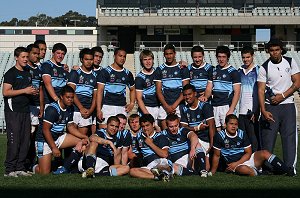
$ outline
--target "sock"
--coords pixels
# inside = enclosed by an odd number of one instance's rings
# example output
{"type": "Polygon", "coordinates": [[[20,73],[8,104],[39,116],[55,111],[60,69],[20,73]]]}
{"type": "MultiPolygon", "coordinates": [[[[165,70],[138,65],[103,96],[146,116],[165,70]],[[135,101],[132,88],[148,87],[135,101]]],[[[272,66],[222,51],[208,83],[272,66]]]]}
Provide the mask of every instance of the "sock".
{"type": "Polygon", "coordinates": [[[196,157],[194,161],[194,169],[196,173],[200,173],[201,170],[206,170],[205,158],[205,154],[202,148],[200,148],[196,150],[196,157]]]}
{"type": "Polygon", "coordinates": [[[86,167],[88,168],[93,167],[91,168],[95,168],[96,160],[96,155],[94,154],[88,154],[86,157],[86,167]]]}
{"type": "Polygon", "coordinates": [[[188,176],[193,175],[195,174],[193,170],[186,168],[182,167],[182,174],[180,175],[184,176],[188,176]]]}
{"type": "Polygon", "coordinates": [[[78,150],[73,150],[67,159],[65,160],[64,165],[65,169],[69,171],[73,165],[77,163],[82,155],[82,154],[77,151],[78,150]]]}
{"type": "Polygon", "coordinates": [[[274,168],[275,169],[278,171],[282,172],[283,173],[287,173],[289,172],[289,168],[285,165],[283,161],[279,159],[276,155],[272,154],[269,158],[268,161],[274,168]]]}

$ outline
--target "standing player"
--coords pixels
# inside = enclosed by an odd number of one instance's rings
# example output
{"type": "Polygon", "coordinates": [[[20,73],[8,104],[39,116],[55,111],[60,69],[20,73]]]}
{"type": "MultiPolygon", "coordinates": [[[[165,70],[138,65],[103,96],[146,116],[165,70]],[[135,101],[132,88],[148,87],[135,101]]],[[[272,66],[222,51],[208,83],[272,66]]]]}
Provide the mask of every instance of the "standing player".
{"type": "Polygon", "coordinates": [[[210,166],[209,161],[209,154],[213,145],[213,138],[215,134],[215,124],[212,106],[208,103],[199,101],[197,97],[197,92],[194,86],[190,84],[188,84],[183,87],[183,96],[185,100],[186,104],[180,105],[181,118],[180,122],[183,127],[187,128],[191,131],[194,131],[198,136],[199,142],[203,148],[206,154],[206,170],[209,170],[210,166]]]}
{"type": "MultiPolygon", "coordinates": [[[[103,121],[109,117],[114,116],[120,113],[125,115],[133,109],[135,100],[135,92],[134,79],[132,73],[127,69],[123,67],[126,60],[126,53],[124,49],[117,48],[114,52],[114,63],[110,66],[107,67],[101,71],[100,75],[97,76],[98,87],[97,92],[97,115],[98,119],[103,121]],[[128,86],[130,90],[130,103],[126,105],[126,86],[128,86]]],[[[101,128],[105,127],[105,124],[101,123],[99,127],[101,128]]]]}
{"type": "Polygon", "coordinates": [[[241,82],[240,75],[236,69],[228,63],[230,56],[230,49],[226,46],[218,46],[216,50],[216,56],[218,61],[218,65],[213,69],[213,73],[209,78],[207,86],[205,92],[205,96],[201,97],[201,101],[207,101],[212,95],[213,97],[211,103],[213,107],[214,111],[214,116],[217,129],[219,131],[224,127],[226,115],[233,114],[236,106],[239,100],[240,94],[240,87],[241,82]]]}
{"type": "Polygon", "coordinates": [[[202,47],[198,46],[194,46],[191,51],[191,56],[193,60],[193,63],[188,66],[190,77],[190,84],[194,86],[195,86],[197,93],[197,97],[203,96],[204,95],[207,84],[209,78],[212,74],[213,67],[209,64],[205,62],[204,61],[204,50],[202,47]]]}
{"type": "Polygon", "coordinates": [[[298,90],[300,86],[300,69],[294,59],[283,56],[285,52],[282,41],[278,39],[271,39],[268,43],[267,47],[270,57],[262,66],[259,71],[258,82],[258,96],[262,115],[261,120],[261,137],[262,149],[266,149],[270,152],[273,152],[277,136],[279,131],[282,140],[283,156],[283,160],[289,168],[293,169],[296,175],[297,148],[298,142],[298,136],[296,122],[296,110],[293,93],[298,90]],[[271,92],[271,97],[267,97],[265,91],[267,85],[272,93],[271,92]]]}
{"type": "Polygon", "coordinates": [[[138,110],[141,115],[146,114],[151,114],[154,118],[157,125],[158,116],[159,112],[159,101],[156,94],[156,88],[154,80],[154,73],[155,69],[153,67],[154,61],[154,57],[153,53],[149,50],[143,50],[140,54],[140,61],[143,68],[142,69],[137,75],[135,80],[136,96],[137,101],[139,108],[138,110]]]}
{"type": "Polygon", "coordinates": [[[44,59],[46,54],[47,48],[46,42],[43,40],[36,40],[34,43],[35,46],[36,44],[39,48],[39,51],[38,60],[36,64],[40,67],[42,62],[44,59]]]}
{"type": "Polygon", "coordinates": [[[72,70],[70,74],[70,78],[68,83],[75,91],[74,103],[75,105],[74,119],[73,117],[74,122],[77,126],[82,134],[87,135],[89,127],[92,125],[92,114],[96,106],[96,89],[97,83],[96,78],[96,74],[93,69],[93,54],[91,50],[87,48],[81,50],[79,55],[82,66],[77,70],[72,70]]]}
{"type": "Polygon", "coordinates": [[[277,157],[266,150],[262,150],[252,153],[251,145],[248,138],[246,133],[238,128],[238,119],[235,115],[231,114],[226,117],[225,121],[226,123],[226,129],[221,131],[215,135],[214,146],[214,152],[211,172],[215,175],[219,162],[220,156],[222,155],[226,162],[227,166],[226,171],[235,173],[240,175],[255,176],[259,174],[261,170],[261,167],[266,160],[278,171],[282,173],[287,173],[288,176],[293,176],[293,172],[291,172],[285,164],[277,157]]]}
{"type": "Polygon", "coordinates": [[[73,104],[75,91],[71,86],[66,86],[61,89],[61,94],[59,100],[48,105],[45,110],[43,123],[41,124],[37,133],[36,140],[36,146],[38,161],[38,165],[34,166],[34,172],[41,174],[46,174],[50,173],[51,169],[51,163],[52,157],[60,157],[62,152],[58,149],[71,148],[75,146],[81,139],[85,139],[89,138],[85,135],[82,135],[77,129],[73,123],[73,104]],[[67,126],[69,133],[64,133],[64,128],[67,126]]]}
{"type": "Polygon", "coordinates": [[[97,46],[92,48],[91,49],[94,59],[93,60],[93,66],[94,70],[96,73],[98,75],[102,69],[103,68],[99,65],[101,64],[104,53],[101,47],[97,46]]]}
{"type": "Polygon", "coordinates": [[[254,54],[254,49],[249,46],[245,46],[241,51],[242,60],[244,64],[242,66],[238,71],[239,71],[241,78],[241,95],[239,103],[239,128],[247,133],[248,138],[249,137],[253,152],[258,151],[258,141],[256,136],[256,132],[258,128],[258,118],[260,111],[259,112],[258,95],[257,79],[259,68],[259,66],[254,64],[253,60],[254,54]]]}
{"type": "Polygon", "coordinates": [[[28,53],[26,48],[22,47],[19,47],[14,50],[14,56],[16,60],[15,66],[11,68],[5,73],[4,78],[3,87],[4,105],[5,103],[4,109],[6,126],[7,140],[7,149],[6,158],[4,163],[5,167],[5,172],[4,176],[10,177],[27,176],[32,176],[24,171],[26,171],[25,166],[24,166],[30,143],[30,111],[29,107],[30,99],[30,95],[38,95],[38,90],[31,86],[31,76],[29,72],[24,70],[28,62],[28,53]]]}
{"type": "Polygon", "coordinates": [[[159,116],[158,118],[161,122],[161,128],[166,130],[166,123],[165,119],[168,114],[176,113],[180,118],[179,105],[183,99],[181,91],[183,86],[189,83],[189,75],[187,67],[181,69],[180,64],[176,62],[175,56],[176,56],[175,48],[172,44],[167,44],[164,48],[164,55],[166,62],[162,65],[157,68],[155,72],[155,78],[154,80],[156,84],[156,90],[158,98],[162,105],[159,110],[159,116]]]}

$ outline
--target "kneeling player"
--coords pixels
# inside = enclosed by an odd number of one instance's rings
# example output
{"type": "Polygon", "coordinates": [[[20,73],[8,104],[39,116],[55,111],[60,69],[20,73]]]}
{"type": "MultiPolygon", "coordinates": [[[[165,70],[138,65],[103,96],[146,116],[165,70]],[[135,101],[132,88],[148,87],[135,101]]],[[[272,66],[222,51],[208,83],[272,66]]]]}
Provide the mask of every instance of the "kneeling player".
{"type": "Polygon", "coordinates": [[[211,172],[213,175],[216,171],[219,163],[220,156],[224,157],[227,164],[226,171],[235,173],[241,175],[254,176],[259,173],[264,162],[267,161],[278,171],[283,173],[287,173],[287,175],[293,176],[293,171],[290,171],[286,165],[277,157],[266,150],[263,150],[252,153],[251,145],[247,136],[245,132],[239,129],[238,128],[238,119],[235,115],[231,114],[225,118],[226,129],[221,131],[215,135],[214,140],[214,152],[211,172]]]}
{"type": "Polygon", "coordinates": [[[98,130],[96,133],[90,136],[90,144],[85,156],[81,158],[78,164],[78,168],[81,173],[82,171],[82,177],[92,178],[96,175],[103,176],[119,176],[127,174],[129,171],[129,166],[123,165],[113,165],[114,159],[114,154],[116,153],[117,149],[122,147],[123,137],[120,132],[118,132],[120,122],[117,116],[110,116],[107,121],[107,128],[98,130]]]}
{"type": "Polygon", "coordinates": [[[168,159],[167,161],[169,147],[169,143],[167,137],[161,133],[158,133],[155,131],[154,124],[155,121],[152,115],[148,114],[143,114],[145,115],[141,116],[139,121],[142,128],[142,130],[137,134],[136,143],[137,148],[143,157],[143,167],[139,168],[134,168],[130,169],[130,175],[133,177],[148,179],[154,179],[158,180],[159,179],[165,181],[169,181],[171,175],[170,173],[172,170],[172,164],[168,159]]]}

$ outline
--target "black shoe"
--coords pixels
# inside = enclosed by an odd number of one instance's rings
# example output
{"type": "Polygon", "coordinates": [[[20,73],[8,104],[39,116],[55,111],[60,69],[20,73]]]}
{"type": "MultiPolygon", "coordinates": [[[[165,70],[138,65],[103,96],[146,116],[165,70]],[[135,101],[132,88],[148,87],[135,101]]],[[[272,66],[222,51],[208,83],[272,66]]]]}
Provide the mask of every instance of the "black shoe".
{"type": "Polygon", "coordinates": [[[297,176],[294,170],[294,168],[290,168],[286,175],[290,177],[296,177],[297,176]]]}

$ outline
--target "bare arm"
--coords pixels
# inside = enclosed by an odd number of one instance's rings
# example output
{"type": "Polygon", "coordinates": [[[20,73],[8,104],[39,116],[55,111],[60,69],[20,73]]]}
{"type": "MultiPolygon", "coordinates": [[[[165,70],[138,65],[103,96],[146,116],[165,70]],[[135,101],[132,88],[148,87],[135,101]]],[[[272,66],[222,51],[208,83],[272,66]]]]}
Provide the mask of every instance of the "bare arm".
{"type": "Polygon", "coordinates": [[[123,147],[121,153],[122,154],[121,163],[123,165],[127,165],[128,161],[128,151],[129,147],[123,147]]]}
{"type": "Polygon", "coordinates": [[[126,110],[127,114],[128,113],[133,109],[135,102],[135,86],[131,86],[133,87],[130,87],[130,103],[125,106],[126,110]]]}
{"type": "Polygon", "coordinates": [[[234,85],[233,86],[234,95],[232,101],[232,102],[230,106],[229,110],[226,115],[233,114],[234,111],[237,104],[239,100],[240,96],[241,85],[240,84],[236,84],[234,85]]]}
{"type": "Polygon", "coordinates": [[[51,97],[54,101],[57,101],[59,98],[56,94],[52,85],[51,78],[49,75],[43,75],[42,77],[44,84],[45,87],[47,91],[51,97]]]}
{"type": "Polygon", "coordinates": [[[93,95],[92,103],[88,113],[89,115],[90,116],[94,111],[97,105],[96,101],[97,99],[97,90],[94,90],[93,95]]]}
{"type": "Polygon", "coordinates": [[[45,105],[44,102],[44,95],[43,88],[41,85],[39,88],[39,95],[40,107],[39,118],[41,118],[43,116],[44,110],[45,107],[43,106],[45,105]]]}
{"type": "Polygon", "coordinates": [[[97,107],[96,105],[97,112],[97,116],[99,120],[100,118],[100,121],[103,117],[102,110],[101,112],[102,106],[103,95],[104,89],[104,84],[98,83],[97,88],[97,94],[96,101],[97,107]]]}
{"type": "Polygon", "coordinates": [[[52,124],[49,123],[44,121],[43,124],[43,134],[47,143],[52,151],[52,153],[55,157],[59,157],[61,154],[61,153],[57,147],[54,141],[50,131],[52,124]]]}
{"type": "Polygon", "coordinates": [[[241,164],[250,159],[252,153],[252,149],[250,145],[249,147],[244,149],[245,154],[241,157],[238,161],[227,164],[228,168],[227,166],[227,170],[232,171],[234,171],[237,166],[241,164]]]}
{"type": "Polygon", "coordinates": [[[162,92],[162,85],[161,81],[157,81],[155,82],[156,86],[156,92],[157,96],[163,107],[167,113],[172,113],[173,110],[171,106],[166,103],[168,102],[166,102],[162,92]]]}
{"type": "Polygon", "coordinates": [[[68,132],[76,137],[77,137],[81,139],[87,139],[89,138],[85,135],[81,133],[80,132],[75,126],[74,123],[68,123],[67,126],[68,132]]]}
{"type": "Polygon", "coordinates": [[[168,156],[168,149],[166,148],[162,149],[157,146],[153,143],[153,139],[152,139],[148,137],[145,139],[145,143],[160,157],[163,158],[167,158],[168,156]]]}
{"type": "Polygon", "coordinates": [[[294,92],[298,90],[300,87],[300,73],[298,73],[291,76],[291,78],[293,83],[291,87],[283,93],[285,97],[288,97],[294,94],[294,92]]]}
{"type": "Polygon", "coordinates": [[[139,90],[140,91],[136,90],[136,99],[139,107],[143,113],[144,114],[149,114],[148,110],[147,110],[145,105],[143,101],[143,92],[139,90]]]}
{"type": "Polygon", "coordinates": [[[206,102],[208,99],[209,98],[212,96],[212,90],[213,86],[212,81],[208,81],[207,84],[205,91],[204,96],[202,96],[201,95],[200,100],[206,102]]]}
{"type": "Polygon", "coordinates": [[[23,89],[15,90],[12,89],[12,85],[7,83],[4,83],[3,86],[3,96],[6,97],[13,97],[24,94],[32,95],[36,95],[37,94],[37,90],[34,87],[30,86],[23,89]]]}

